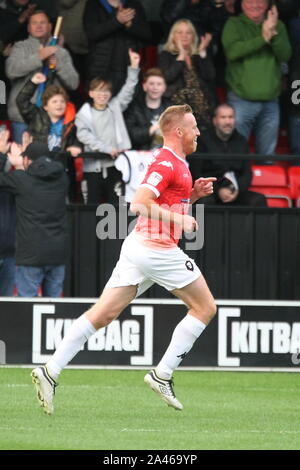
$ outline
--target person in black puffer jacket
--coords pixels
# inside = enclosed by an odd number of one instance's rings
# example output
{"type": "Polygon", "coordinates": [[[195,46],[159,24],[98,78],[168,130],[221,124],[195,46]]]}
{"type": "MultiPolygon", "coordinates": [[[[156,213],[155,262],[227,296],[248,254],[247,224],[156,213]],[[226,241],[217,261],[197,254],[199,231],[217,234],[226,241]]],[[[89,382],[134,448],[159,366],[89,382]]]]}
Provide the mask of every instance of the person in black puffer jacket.
{"type": "MultiPolygon", "coordinates": [[[[14,197],[10,194],[0,190],[0,296],[12,296],[15,282],[15,231],[16,219],[14,197]]],[[[0,143],[0,175],[6,168],[6,156],[2,153],[3,149],[0,143]]]]}
{"type": "Polygon", "coordinates": [[[20,297],[36,297],[41,284],[44,297],[58,297],[62,294],[68,243],[68,236],[66,202],[68,181],[62,164],[49,158],[47,145],[39,142],[33,142],[27,146],[23,154],[16,144],[12,144],[8,157],[10,162],[17,169],[8,173],[0,173],[0,189],[7,191],[15,196],[17,216],[16,247],[16,286],[20,297]]]}
{"type": "Polygon", "coordinates": [[[126,80],[128,61],[128,49],[130,48],[137,52],[142,47],[151,42],[151,32],[149,24],[147,23],[144,9],[139,0],[87,0],[83,18],[83,22],[89,45],[89,51],[87,65],[87,82],[98,76],[113,83],[113,96],[118,93],[126,80]]]}

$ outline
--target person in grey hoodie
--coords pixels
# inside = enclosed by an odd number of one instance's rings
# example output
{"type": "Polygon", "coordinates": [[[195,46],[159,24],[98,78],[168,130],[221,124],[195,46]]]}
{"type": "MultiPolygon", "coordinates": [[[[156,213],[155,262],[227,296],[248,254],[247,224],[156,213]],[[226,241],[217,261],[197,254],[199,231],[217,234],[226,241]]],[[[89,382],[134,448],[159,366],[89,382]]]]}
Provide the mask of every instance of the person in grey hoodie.
{"type": "Polygon", "coordinates": [[[84,152],[98,152],[107,154],[107,158],[84,158],[83,168],[88,191],[87,204],[97,204],[104,201],[117,204],[122,188],[122,175],[115,167],[114,160],[121,152],[131,148],[131,143],[124,119],[123,114],[133,97],[139,74],[139,66],[140,58],[139,54],[129,49],[130,65],[128,69],[126,82],[116,96],[112,98],[112,83],[99,77],[92,80],[89,87],[89,94],[93,104],[85,103],[76,115],[75,123],[77,128],[77,138],[84,145],[84,152]]]}
{"type": "MultiPolygon", "coordinates": [[[[34,73],[42,71],[42,68],[45,63],[55,68],[55,74],[54,83],[59,84],[68,89],[75,90],[79,84],[79,76],[73,65],[71,57],[68,51],[58,45],[54,46],[49,45],[51,38],[51,32],[52,26],[47,14],[40,10],[38,10],[31,15],[28,22],[28,30],[29,36],[26,40],[17,42],[13,47],[9,57],[6,59],[6,75],[11,81],[12,86],[8,101],[8,114],[9,118],[12,122],[13,140],[18,143],[22,143],[22,135],[27,127],[20,113],[16,104],[16,98],[19,92],[34,73]]],[[[32,97],[32,102],[36,104],[37,93],[32,97]]]]}

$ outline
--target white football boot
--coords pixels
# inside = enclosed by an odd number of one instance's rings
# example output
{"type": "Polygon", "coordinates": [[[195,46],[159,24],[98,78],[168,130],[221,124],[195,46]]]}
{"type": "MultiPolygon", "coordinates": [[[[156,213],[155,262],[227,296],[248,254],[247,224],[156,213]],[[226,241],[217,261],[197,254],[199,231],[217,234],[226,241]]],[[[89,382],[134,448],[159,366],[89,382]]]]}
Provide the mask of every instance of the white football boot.
{"type": "Polygon", "coordinates": [[[55,389],[58,384],[54,380],[49,374],[45,365],[34,369],[33,369],[31,373],[32,381],[35,386],[38,400],[45,413],[49,414],[53,414],[54,410],[53,403],[53,397],[55,393],[55,389]]]}
{"type": "Polygon", "coordinates": [[[161,399],[167,403],[167,405],[172,407],[178,410],[182,410],[183,406],[178,400],[175,395],[173,388],[173,380],[167,380],[159,378],[156,374],[154,370],[152,370],[144,376],[144,382],[149,385],[152,389],[154,391],[159,395],[161,399]]]}

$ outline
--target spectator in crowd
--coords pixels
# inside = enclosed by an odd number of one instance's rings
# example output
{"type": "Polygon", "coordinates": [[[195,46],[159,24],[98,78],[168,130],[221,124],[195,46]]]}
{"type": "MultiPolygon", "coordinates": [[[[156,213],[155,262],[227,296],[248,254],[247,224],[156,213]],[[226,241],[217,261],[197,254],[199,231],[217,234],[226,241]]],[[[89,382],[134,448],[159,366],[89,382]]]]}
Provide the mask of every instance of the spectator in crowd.
{"type": "Polygon", "coordinates": [[[166,90],[166,83],[165,78],[161,70],[157,68],[151,68],[144,74],[142,86],[144,93],[137,96],[134,102],[132,102],[125,114],[125,118],[127,127],[132,144],[132,148],[138,150],[153,150],[162,146],[162,137],[159,128],[158,121],[161,114],[169,105],[169,100],[163,97],[166,90]]]}
{"type": "MultiPolygon", "coordinates": [[[[14,197],[10,194],[1,190],[0,193],[0,296],[12,296],[13,294],[15,282],[15,229],[16,221],[14,197]]],[[[7,165],[6,153],[7,153],[9,147],[8,142],[9,131],[4,129],[0,131],[0,175],[9,169],[9,164],[7,165]]]]}
{"type": "MultiPolygon", "coordinates": [[[[16,97],[23,86],[34,73],[40,71],[44,63],[51,61],[52,66],[55,66],[55,76],[54,83],[58,83],[69,89],[76,89],[79,82],[78,74],[74,68],[70,55],[67,50],[59,46],[51,46],[47,45],[50,39],[52,26],[48,17],[43,11],[35,11],[29,18],[28,26],[29,38],[24,41],[17,42],[14,46],[6,62],[6,72],[8,77],[12,82],[12,88],[8,102],[8,115],[12,122],[13,136],[14,141],[20,143],[22,135],[27,126],[24,122],[16,104],[16,97]]],[[[36,94],[32,97],[32,102],[36,103],[36,94]]]]}
{"type": "Polygon", "coordinates": [[[36,297],[41,284],[43,296],[50,297],[58,297],[62,293],[65,274],[65,266],[68,243],[67,214],[65,201],[67,192],[68,181],[62,164],[49,158],[47,145],[39,142],[32,142],[22,154],[20,146],[16,142],[12,144],[8,156],[10,163],[15,167],[15,171],[0,174],[0,188],[13,194],[15,198],[17,217],[16,242],[16,285],[19,297],[36,297]]]}
{"type": "MultiPolygon", "coordinates": [[[[87,57],[88,51],[88,43],[85,31],[83,25],[83,14],[87,0],[58,0],[58,14],[63,17],[62,29],[62,33],[64,37],[64,45],[70,52],[74,65],[80,76],[82,82],[85,82],[87,57]]],[[[73,97],[71,101],[75,101],[73,97]]]]}
{"type": "Polygon", "coordinates": [[[1,26],[0,33],[0,40],[6,45],[17,41],[25,39],[27,35],[27,23],[28,19],[35,9],[36,8],[36,4],[30,0],[3,0],[0,4],[0,22],[1,26]]]}
{"type": "Polygon", "coordinates": [[[229,18],[223,30],[222,40],[227,60],[226,80],[229,88],[228,101],[235,109],[237,129],[247,140],[254,129],[256,140],[255,145],[257,153],[267,155],[275,154],[279,125],[279,110],[278,97],[281,92],[281,63],[289,60],[291,55],[291,48],[285,26],[278,18],[277,10],[275,6],[268,9],[268,0],[242,0],[242,13],[238,16],[229,18]]]}
{"type": "Polygon", "coordinates": [[[151,31],[146,19],[144,8],[139,0],[87,0],[86,6],[83,19],[85,29],[89,44],[89,49],[87,71],[87,79],[90,80],[99,76],[111,82],[113,87],[112,90],[114,95],[118,93],[126,80],[128,61],[128,49],[138,50],[151,40],[151,31]]]}
{"type": "MultiPolygon", "coordinates": [[[[300,81],[299,83],[300,77],[300,17],[293,19],[290,24],[290,34],[293,51],[292,59],[289,65],[290,66],[289,83],[289,103],[288,107],[289,113],[289,121],[288,125],[289,131],[289,143],[292,153],[300,157],[300,81]]],[[[300,160],[298,160],[298,164],[300,164],[300,160]]]]}
{"type": "MultiPolygon", "coordinates": [[[[14,42],[19,41],[26,38],[27,34],[27,20],[36,7],[35,3],[30,3],[30,0],[2,0],[0,4],[0,77],[5,83],[7,97],[10,89],[10,84],[5,74],[5,64],[14,42]]],[[[0,102],[3,106],[0,111],[0,119],[6,120],[8,119],[6,102],[4,103],[0,102]]]]}
{"type": "Polygon", "coordinates": [[[83,143],[85,152],[100,152],[108,154],[107,159],[84,158],[83,168],[88,192],[87,202],[97,204],[105,200],[111,203],[118,203],[118,198],[121,194],[122,182],[122,174],[114,167],[114,160],[120,152],[131,148],[131,143],[125,123],[123,113],[131,101],[138,81],[140,56],[129,48],[130,64],[126,81],[122,88],[116,96],[112,98],[112,83],[101,78],[96,78],[92,80],[90,84],[89,95],[92,100],[92,105],[88,103],[84,104],[77,114],[75,122],[77,127],[77,136],[79,141],[83,143]]]}
{"type": "Polygon", "coordinates": [[[273,0],[278,10],[279,18],[288,26],[289,22],[294,18],[295,18],[300,15],[299,14],[299,10],[300,6],[299,0],[273,0]]]}
{"type": "MultiPolygon", "coordinates": [[[[214,194],[200,201],[209,204],[239,205],[256,206],[266,206],[266,200],[264,195],[248,190],[251,184],[252,174],[250,160],[218,159],[210,158],[200,162],[200,168],[196,169],[197,167],[192,161],[190,162],[193,179],[197,179],[200,174],[204,177],[210,175],[217,178],[214,194]]],[[[202,133],[198,139],[198,144],[197,151],[201,153],[218,154],[224,154],[224,156],[234,154],[249,154],[248,144],[245,138],[239,134],[235,127],[235,113],[234,108],[227,104],[221,104],[216,108],[212,122],[213,124],[212,128],[202,133]]]]}
{"type": "MultiPolygon", "coordinates": [[[[213,18],[213,58],[216,70],[216,86],[222,88],[222,91],[225,95],[226,84],[225,79],[226,59],[223,48],[221,39],[224,26],[229,17],[236,15],[238,8],[236,4],[238,0],[215,0],[214,5],[213,18]]],[[[221,102],[224,100],[222,96],[221,102]]]]}
{"type": "Polygon", "coordinates": [[[207,32],[213,32],[213,24],[216,5],[221,0],[163,0],[161,7],[161,17],[167,34],[169,33],[170,29],[175,22],[182,18],[190,20],[193,24],[199,37],[203,35],[207,32]]]}
{"type": "Polygon", "coordinates": [[[76,202],[76,192],[75,169],[73,158],[78,156],[82,151],[82,146],[76,137],[75,116],[76,113],[74,105],[68,101],[68,97],[64,89],[58,85],[49,85],[45,90],[42,96],[42,106],[41,108],[32,103],[31,99],[40,83],[46,82],[46,76],[39,72],[34,74],[32,78],[28,80],[20,91],[16,99],[17,105],[24,120],[28,125],[28,131],[34,140],[46,143],[50,152],[57,152],[57,159],[60,152],[70,152],[70,157],[67,163],[67,168],[70,180],[69,193],[69,198],[70,202],[76,202]]]}
{"type": "Polygon", "coordinates": [[[216,101],[214,82],[215,76],[215,71],[213,63],[207,51],[208,46],[212,38],[211,34],[208,33],[201,37],[200,43],[198,46],[198,37],[192,23],[189,20],[183,19],[177,21],[172,27],[163,51],[159,54],[158,63],[166,78],[167,86],[165,96],[170,99],[172,104],[189,104],[192,108],[200,130],[207,127],[209,124],[216,101]]]}

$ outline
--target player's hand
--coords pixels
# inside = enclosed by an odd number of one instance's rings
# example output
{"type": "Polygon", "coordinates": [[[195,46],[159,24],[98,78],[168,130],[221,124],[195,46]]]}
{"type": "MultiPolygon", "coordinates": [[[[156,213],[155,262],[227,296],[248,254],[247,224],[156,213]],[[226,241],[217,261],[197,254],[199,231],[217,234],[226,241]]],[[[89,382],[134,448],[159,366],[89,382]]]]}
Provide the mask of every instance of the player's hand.
{"type": "Polygon", "coordinates": [[[189,233],[193,232],[197,230],[198,230],[198,224],[195,218],[187,214],[182,216],[182,228],[184,232],[189,233]]]}
{"type": "Polygon", "coordinates": [[[199,198],[205,197],[211,195],[213,192],[213,183],[218,179],[214,177],[210,177],[206,178],[201,177],[195,181],[193,189],[195,195],[199,198]]]}
{"type": "Polygon", "coordinates": [[[33,75],[31,79],[32,83],[36,84],[37,85],[41,83],[42,83],[46,82],[47,78],[43,73],[39,72],[33,75]]]}

